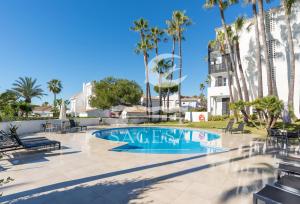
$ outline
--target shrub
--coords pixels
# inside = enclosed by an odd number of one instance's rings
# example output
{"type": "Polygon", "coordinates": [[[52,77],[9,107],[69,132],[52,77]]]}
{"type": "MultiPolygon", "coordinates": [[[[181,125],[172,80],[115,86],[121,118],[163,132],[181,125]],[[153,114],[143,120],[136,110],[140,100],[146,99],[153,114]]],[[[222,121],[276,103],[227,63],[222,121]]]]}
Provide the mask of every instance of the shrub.
{"type": "Polygon", "coordinates": [[[228,119],[230,117],[227,115],[217,115],[213,116],[209,116],[208,119],[210,121],[224,121],[228,119]]]}

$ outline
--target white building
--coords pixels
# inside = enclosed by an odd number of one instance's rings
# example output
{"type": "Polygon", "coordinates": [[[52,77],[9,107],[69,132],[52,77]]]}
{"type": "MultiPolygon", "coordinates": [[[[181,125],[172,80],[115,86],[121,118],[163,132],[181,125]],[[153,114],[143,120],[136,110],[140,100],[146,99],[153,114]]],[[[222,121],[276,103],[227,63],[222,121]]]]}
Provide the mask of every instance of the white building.
{"type": "MultiPolygon", "coordinates": [[[[93,84],[94,83],[91,82],[87,83],[83,83],[83,85],[82,92],[76,94],[70,98],[70,110],[67,112],[73,116],[86,117],[94,116],[99,117],[97,116],[107,117],[105,111],[101,111],[98,109],[91,107],[89,102],[91,97],[93,94],[93,84]],[[106,116],[101,116],[104,114],[106,116]]],[[[183,97],[181,100],[182,109],[187,110],[200,107],[200,99],[196,97],[183,97]]],[[[178,94],[175,94],[170,96],[169,105],[169,110],[172,111],[177,111],[179,106],[178,105],[179,103],[178,98],[178,94]]],[[[159,98],[158,96],[154,96],[153,98],[152,96],[152,107],[154,108],[151,110],[155,112],[155,107],[159,108],[159,98]]],[[[167,98],[165,98],[164,100],[163,98],[163,103],[162,107],[163,111],[167,111],[167,98]]],[[[146,97],[142,96],[141,101],[141,105],[145,105],[145,98],[146,97]]],[[[158,108],[157,111],[158,113],[158,108]]]]}
{"type": "Polygon", "coordinates": [[[75,116],[83,117],[98,116],[100,115],[99,110],[96,109],[91,107],[89,102],[90,98],[92,95],[92,88],[93,90],[92,82],[88,82],[90,83],[83,83],[83,85],[82,92],[79,93],[75,95],[70,98],[70,109],[69,113],[75,116]]]}
{"type": "MultiPolygon", "coordinates": [[[[200,98],[194,97],[183,97],[181,100],[181,106],[182,108],[187,110],[200,107],[200,98]]],[[[176,93],[172,95],[170,95],[169,100],[169,110],[172,111],[177,111],[179,107],[179,105],[178,94],[176,93]]],[[[155,111],[155,107],[159,108],[159,96],[153,96],[155,97],[151,97],[152,101],[152,105],[153,109],[152,111],[155,111]]],[[[167,111],[167,107],[168,101],[167,103],[167,98],[163,98],[162,101],[162,109],[163,111],[167,111]]],[[[145,105],[145,97],[144,95],[141,99],[141,104],[145,105]]]]}
{"type": "Polygon", "coordinates": [[[32,114],[40,117],[53,117],[53,113],[52,108],[51,106],[36,106],[38,107],[34,107],[32,111],[32,114]]]}
{"type": "MultiPolygon", "coordinates": [[[[286,103],[288,99],[289,81],[289,72],[290,67],[289,62],[287,37],[286,26],[284,19],[284,12],[282,8],[277,8],[266,11],[265,19],[267,38],[269,50],[269,55],[271,62],[272,71],[277,83],[278,97],[286,103]]],[[[217,48],[209,48],[209,74],[211,78],[211,83],[207,93],[208,101],[208,112],[212,115],[223,115],[229,113],[229,90],[226,69],[224,61],[225,57],[221,55],[217,48]]],[[[249,19],[240,35],[240,51],[242,64],[249,92],[250,100],[254,100],[258,96],[257,89],[258,85],[256,64],[255,57],[255,29],[251,22],[253,19],[249,19]]],[[[297,117],[300,117],[299,109],[300,93],[300,39],[300,4],[298,4],[293,7],[291,18],[291,24],[294,41],[294,46],[296,57],[295,89],[294,94],[294,110],[297,117]]],[[[267,95],[268,90],[267,85],[267,76],[262,48],[261,46],[262,64],[263,86],[264,95],[267,95]]],[[[232,77],[234,97],[236,100],[237,96],[236,78],[232,77]]],[[[239,73],[239,80],[241,81],[239,73]]]]}

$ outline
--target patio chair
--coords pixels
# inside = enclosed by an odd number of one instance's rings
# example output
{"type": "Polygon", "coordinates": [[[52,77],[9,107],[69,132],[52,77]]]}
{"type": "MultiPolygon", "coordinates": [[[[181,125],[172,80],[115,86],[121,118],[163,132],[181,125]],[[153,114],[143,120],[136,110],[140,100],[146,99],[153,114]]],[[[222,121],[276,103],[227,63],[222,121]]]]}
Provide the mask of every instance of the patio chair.
{"type": "Polygon", "coordinates": [[[276,146],[280,140],[282,143],[282,147],[285,139],[285,136],[283,132],[281,132],[283,131],[277,128],[270,128],[268,129],[267,130],[267,141],[271,141],[271,142],[275,140],[276,142],[276,146]]]}
{"type": "Polygon", "coordinates": [[[256,201],[260,200],[266,203],[267,204],[275,204],[279,203],[286,204],[299,204],[300,202],[300,195],[294,193],[279,187],[270,185],[266,185],[263,189],[258,192],[253,194],[253,203],[255,204],[259,203],[256,201]]]}
{"type": "Polygon", "coordinates": [[[245,124],[246,123],[242,122],[237,126],[239,127],[230,130],[231,135],[232,133],[236,133],[241,132],[243,135],[244,132],[244,128],[245,124]]]}
{"type": "Polygon", "coordinates": [[[53,132],[57,131],[57,128],[54,124],[47,122],[41,125],[44,132],[53,132]]]}
{"type": "Polygon", "coordinates": [[[83,126],[79,125],[80,124],[74,121],[76,120],[71,119],[69,120],[70,124],[70,129],[78,129],[76,130],[81,129],[79,130],[83,131],[83,129],[87,130],[87,126],[83,126]]]}
{"type": "Polygon", "coordinates": [[[222,128],[222,131],[226,133],[227,132],[228,132],[232,129],[234,124],[234,120],[231,119],[228,123],[226,127],[227,128],[222,128]]]}
{"type": "Polygon", "coordinates": [[[284,133],[286,146],[288,147],[289,145],[289,141],[292,140],[298,140],[298,145],[300,145],[300,131],[288,131],[284,133]]]}

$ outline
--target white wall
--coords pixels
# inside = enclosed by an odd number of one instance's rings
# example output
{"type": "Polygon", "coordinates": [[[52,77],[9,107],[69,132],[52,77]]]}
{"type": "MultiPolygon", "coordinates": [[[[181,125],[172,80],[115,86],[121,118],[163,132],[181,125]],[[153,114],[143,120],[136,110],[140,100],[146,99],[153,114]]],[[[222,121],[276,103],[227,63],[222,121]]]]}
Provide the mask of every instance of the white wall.
{"type": "MultiPolygon", "coordinates": [[[[42,124],[45,124],[47,121],[53,124],[59,124],[62,122],[59,120],[31,120],[29,121],[20,121],[4,122],[0,122],[0,130],[7,131],[9,130],[10,124],[15,125],[16,125],[19,127],[17,132],[21,135],[23,134],[34,133],[42,131],[42,124]]],[[[93,126],[99,125],[99,119],[97,118],[76,118],[75,120],[79,122],[81,126],[82,125],[93,126]]]]}
{"type": "Polygon", "coordinates": [[[188,121],[193,122],[208,121],[208,113],[206,112],[185,112],[185,120],[188,121]],[[201,118],[204,118],[200,120],[200,116],[201,114],[201,118]]]}

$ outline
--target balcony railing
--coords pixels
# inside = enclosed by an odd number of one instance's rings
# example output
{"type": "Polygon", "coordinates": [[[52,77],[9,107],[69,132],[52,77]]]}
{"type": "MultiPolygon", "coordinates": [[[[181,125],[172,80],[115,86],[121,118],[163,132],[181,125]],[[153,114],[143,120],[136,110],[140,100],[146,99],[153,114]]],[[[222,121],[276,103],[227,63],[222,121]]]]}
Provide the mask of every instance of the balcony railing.
{"type": "Polygon", "coordinates": [[[221,63],[223,64],[217,64],[209,65],[209,74],[215,73],[226,72],[226,68],[225,63],[221,63]]]}

